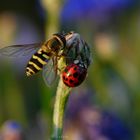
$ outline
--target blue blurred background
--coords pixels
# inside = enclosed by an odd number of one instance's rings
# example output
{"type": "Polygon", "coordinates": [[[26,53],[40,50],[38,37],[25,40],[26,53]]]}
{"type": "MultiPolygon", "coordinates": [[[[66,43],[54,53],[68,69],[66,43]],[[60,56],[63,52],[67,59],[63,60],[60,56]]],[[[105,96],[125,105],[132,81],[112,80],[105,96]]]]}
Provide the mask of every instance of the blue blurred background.
{"type": "MultiPolygon", "coordinates": [[[[139,110],[140,102],[140,65],[139,61],[140,57],[140,10],[139,0],[89,0],[63,0],[60,5],[59,16],[59,26],[54,21],[54,25],[59,27],[58,30],[59,32],[66,31],[64,32],[74,31],[80,33],[83,38],[90,44],[93,58],[93,61],[89,69],[87,78],[84,83],[72,91],[69,99],[66,111],[64,127],[64,139],[71,140],[140,140],[140,108],[139,110]]],[[[19,140],[23,139],[28,140],[42,140],[49,139],[52,131],[52,118],[55,95],[55,91],[57,86],[57,82],[50,88],[47,87],[43,81],[41,73],[28,79],[25,75],[24,69],[29,58],[24,59],[20,58],[16,58],[16,59],[8,61],[4,59],[0,59],[0,113],[1,137],[8,136],[10,140],[19,140]],[[16,138],[10,139],[11,135],[16,138]]],[[[47,39],[45,33],[47,29],[48,25],[52,18],[44,7],[45,0],[12,0],[1,0],[0,5],[0,48],[15,44],[24,44],[43,41],[47,39]]],[[[55,0],[50,9],[54,9],[56,5],[55,0]]],[[[59,13],[54,11],[54,15],[59,13]]]]}

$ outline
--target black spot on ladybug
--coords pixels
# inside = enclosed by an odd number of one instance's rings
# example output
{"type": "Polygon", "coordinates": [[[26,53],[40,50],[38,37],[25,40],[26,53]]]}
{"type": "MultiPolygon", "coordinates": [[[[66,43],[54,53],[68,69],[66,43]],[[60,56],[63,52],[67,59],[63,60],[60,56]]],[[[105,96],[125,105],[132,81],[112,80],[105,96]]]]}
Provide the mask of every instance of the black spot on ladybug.
{"type": "Polygon", "coordinates": [[[65,78],[66,81],[68,81],[68,78],[65,78]]]}
{"type": "Polygon", "coordinates": [[[78,73],[76,71],[73,75],[74,78],[78,77],[78,73]]]}
{"type": "Polygon", "coordinates": [[[70,79],[69,82],[71,83],[75,82],[74,81],[70,79]]]}
{"type": "Polygon", "coordinates": [[[77,67],[74,67],[74,70],[77,70],[77,67]]]}
{"type": "Polygon", "coordinates": [[[64,81],[65,80],[65,76],[63,76],[64,81]]]}

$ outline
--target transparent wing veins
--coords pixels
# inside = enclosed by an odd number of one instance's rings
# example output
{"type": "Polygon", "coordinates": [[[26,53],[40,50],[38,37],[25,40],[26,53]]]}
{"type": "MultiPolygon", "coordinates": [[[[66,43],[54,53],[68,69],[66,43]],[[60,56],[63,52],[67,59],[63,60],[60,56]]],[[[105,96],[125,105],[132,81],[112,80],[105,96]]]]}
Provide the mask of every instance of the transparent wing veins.
{"type": "Polygon", "coordinates": [[[44,64],[42,75],[46,85],[49,86],[51,86],[54,81],[56,80],[57,74],[54,68],[54,62],[52,58],[51,58],[45,66],[44,64]]]}
{"type": "Polygon", "coordinates": [[[30,44],[18,45],[14,45],[5,47],[1,49],[0,50],[0,57],[1,55],[4,56],[13,57],[17,57],[18,55],[18,57],[22,56],[20,57],[28,55],[35,52],[36,51],[41,47],[42,43],[32,43],[34,44],[30,44]]]}

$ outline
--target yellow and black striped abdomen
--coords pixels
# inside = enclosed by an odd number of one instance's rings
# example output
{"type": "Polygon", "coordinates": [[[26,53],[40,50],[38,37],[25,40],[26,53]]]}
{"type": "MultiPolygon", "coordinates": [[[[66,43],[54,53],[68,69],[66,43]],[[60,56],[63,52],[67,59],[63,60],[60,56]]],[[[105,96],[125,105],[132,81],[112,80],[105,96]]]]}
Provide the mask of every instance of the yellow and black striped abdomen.
{"type": "Polygon", "coordinates": [[[29,76],[30,76],[36,73],[42,69],[43,68],[43,64],[44,66],[49,60],[50,59],[52,55],[51,52],[46,52],[41,49],[33,55],[27,65],[26,70],[26,75],[29,76]]]}

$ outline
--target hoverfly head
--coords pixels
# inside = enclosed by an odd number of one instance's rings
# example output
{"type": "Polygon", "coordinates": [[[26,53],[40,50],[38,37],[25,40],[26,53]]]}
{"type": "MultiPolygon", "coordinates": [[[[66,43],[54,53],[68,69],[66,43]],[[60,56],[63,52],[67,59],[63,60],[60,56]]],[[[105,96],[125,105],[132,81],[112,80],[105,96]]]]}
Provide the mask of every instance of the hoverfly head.
{"type": "Polygon", "coordinates": [[[66,41],[65,36],[61,33],[58,33],[54,34],[54,35],[60,43],[61,45],[60,46],[60,50],[63,50],[64,49],[66,45],[66,41]]]}

